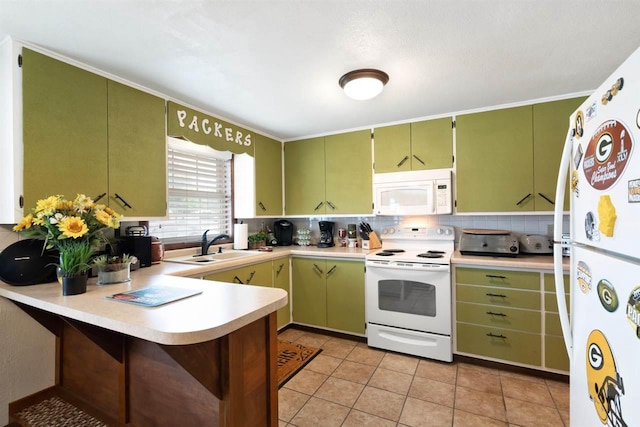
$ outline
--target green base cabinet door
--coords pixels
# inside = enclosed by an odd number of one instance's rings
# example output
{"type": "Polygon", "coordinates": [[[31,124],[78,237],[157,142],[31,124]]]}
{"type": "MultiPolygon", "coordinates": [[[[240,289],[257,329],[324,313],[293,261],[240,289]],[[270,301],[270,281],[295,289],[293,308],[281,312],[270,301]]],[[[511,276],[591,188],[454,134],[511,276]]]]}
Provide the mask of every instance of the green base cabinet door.
{"type": "Polygon", "coordinates": [[[164,99],[109,80],[108,85],[109,187],[109,207],[128,217],[160,217],[166,214],[166,191],[167,186],[166,155],[165,103],[164,99]]]}
{"type": "Polygon", "coordinates": [[[278,141],[266,137],[259,134],[254,134],[255,138],[255,188],[256,198],[255,203],[257,216],[275,216],[282,215],[282,144],[278,141]]]}
{"type": "Polygon", "coordinates": [[[568,372],[570,367],[570,365],[565,344],[563,337],[559,336],[547,335],[549,336],[545,336],[545,367],[568,372]]]}
{"type": "Polygon", "coordinates": [[[411,170],[411,125],[407,123],[398,125],[387,126],[374,129],[374,150],[375,172],[380,173],[407,171],[411,170]]]}
{"type": "Polygon", "coordinates": [[[453,143],[452,117],[446,117],[444,118],[411,123],[411,166],[412,170],[436,169],[445,168],[452,168],[453,164],[453,143]]]}
{"type": "Polygon", "coordinates": [[[369,130],[326,136],[325,139],[325,173],[326,183],[325,192],[326,196],[325,209],[327,214],[371,214],[373,209],[372,183],[371,138],[369,130]]]}
{"type": "Polygon", "coordinates": [[[503,212],[532,211],[534,206],[533,183],[533,149],[532,122],[532,106],[519,107],[456,116],[456,143],[457,171],[456,184],[458,212],[503,212]]]}
{"type": "Polygon", "coordinates": [[[72,200],[79,192],[95,199],[99,195],[108,192],[108,166],[107,79],[89,72],[27,49],[23,47],[23,133],[24,155],[24,201],[25,213],[35,207],[37,200],[58,194],[72,200]]]}
{"type": "Polygon", "coordinates": [[[290,323],[291,322],[290,313],[290,304],[291,300],[290,285],[290,277],[289,258],[278,259],[273,261],[273,265],[274,287],[282,289],[286,291],[288,295],[287,305],[277,310],[277,327],[280,328],[290,323]]]}
{"type": "Polygon", "coordinates": [[[293,258],[292,265],[292,281],[293,321],[311,325],[327,327],[327,319],[326,280],[325,276],[327,272],[324,260],[300,258],[293,258]]]}
{"type": "Polygon", "coordinates": [[[204,276],[204,280],[218,281],[223,282],[229,283],[233,283],[237,284],[240,283],[240,278],[243,274],[242,272],[242,268],[237,269],[233,269],[219,272],[212,273],[204,276]]]}
{"type": "Polygon", "coordinates": [[[541,342],[540,334],[536,334],[511,330],[494,328],[471,324],[457,322],[457,350],[462,352],[474,354],[526,364],[540,366],[542,361],[541,352],[541,342]]]}
{"type": "Polygon", "coordinates": [[[364,264],[360,262],[339,260],[327,260],[326,264],[327,272],[326,288],[327,308],[327,327],[334,329],[361,334],[365,334],[365,325],[364,264]]]}
{"type": "Polygon", "coordinates": [[[273,287],[273,269],[271,260],[264,262],[247,266],[242,269],[242,274],[241,279],[243,284],[267,287],[273,287]]]}
{"type": "Polygon", "coordinates": [[[288,142],[284,145],[285,169],[285,210],[287,215],[325,214],[325,180],[324,151],[324,137],[312,139],[288,142]]]}

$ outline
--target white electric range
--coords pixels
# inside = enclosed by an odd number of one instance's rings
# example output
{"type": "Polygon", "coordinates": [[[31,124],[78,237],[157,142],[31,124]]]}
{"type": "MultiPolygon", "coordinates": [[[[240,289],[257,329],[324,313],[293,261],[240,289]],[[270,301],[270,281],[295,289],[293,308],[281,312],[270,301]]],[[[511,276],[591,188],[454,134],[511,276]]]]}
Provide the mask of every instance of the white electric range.
{"type": "Polygon", "coordinates": [[[382,248],[374,253],[368,254],[365,259],[366,267],[365,293],[367,332],[367,341],[369,346],[450,362],[453,358],[451,337],[452,325],[451,293],[452,287],[450,261],[454,248],[454,228],[449,226],[418,227],[394,226],[383,229],[381,234],[382,248]]]}

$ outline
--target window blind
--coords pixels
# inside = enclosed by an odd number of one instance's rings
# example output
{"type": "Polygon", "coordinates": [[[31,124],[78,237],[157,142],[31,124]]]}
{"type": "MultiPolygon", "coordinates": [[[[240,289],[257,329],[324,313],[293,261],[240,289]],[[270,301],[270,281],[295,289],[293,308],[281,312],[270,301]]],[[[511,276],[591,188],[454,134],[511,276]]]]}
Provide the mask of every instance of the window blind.
{"type": "Polygon", "coordinates": [[[207,147],[196,146],[188,141],[170,140],[168,145],[167,162],[168,196],[168,219],[150,222],[151,232],[167,243],[172,243],[198,240],[206,229],[210,229],[209,236],[225,233],[230,235],[232,219],[231,190],[230,155],[218,152],[207,147]]]}

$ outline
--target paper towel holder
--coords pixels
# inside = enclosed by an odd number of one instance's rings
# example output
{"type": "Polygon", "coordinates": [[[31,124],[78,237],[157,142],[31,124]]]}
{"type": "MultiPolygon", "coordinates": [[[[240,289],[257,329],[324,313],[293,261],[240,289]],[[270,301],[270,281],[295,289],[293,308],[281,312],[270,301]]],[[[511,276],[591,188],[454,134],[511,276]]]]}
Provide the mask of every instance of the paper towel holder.
{"type": "Polygon", "coordinates": [[[234,224],[234,235],[233,250],[248,250],[248,224],[243,224],[242,222],[238,224],[234,224]]]}

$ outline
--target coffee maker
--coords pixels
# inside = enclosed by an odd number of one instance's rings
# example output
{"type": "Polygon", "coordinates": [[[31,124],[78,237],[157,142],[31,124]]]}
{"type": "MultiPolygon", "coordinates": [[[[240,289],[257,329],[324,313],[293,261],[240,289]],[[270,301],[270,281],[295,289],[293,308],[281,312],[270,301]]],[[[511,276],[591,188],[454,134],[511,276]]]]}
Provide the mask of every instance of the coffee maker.
{"type": "Polygon", "coordinates": [[[320,234],[320,238],[317,247],[321,248],[332,247],[334,246],[334,240],[333,236],[335,223],[328,221],[319,221],[320,234]]]}

